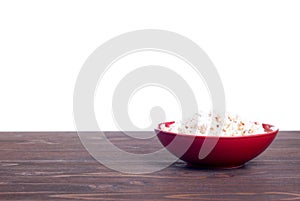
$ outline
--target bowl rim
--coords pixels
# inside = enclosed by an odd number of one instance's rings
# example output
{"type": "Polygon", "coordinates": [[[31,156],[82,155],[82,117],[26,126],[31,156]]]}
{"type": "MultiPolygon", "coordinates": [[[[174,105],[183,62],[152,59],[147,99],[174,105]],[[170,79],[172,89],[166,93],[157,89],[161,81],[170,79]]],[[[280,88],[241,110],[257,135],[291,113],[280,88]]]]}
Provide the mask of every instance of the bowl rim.
{"type": "Polygon", "coordinates": [[[271,135],[275,135],[279,132],[279,128],[271,124],[262,123],[263,126],[267,126],[270,128],[275,128],[275,130],[268,131],[264,133],[255,134],[251,135],[237,136],[218,136],[200,135],[194,135],[190,134],[176,133],[168,131],[164,131],[160,129],[160,125],[162,124],[169,123],[175,123],[175,121],[172,121],[168,122],[162,122],[158,124],[157,128],[153,129],[156,131],[171,135],[177,135],[186,137],[201,138],[214,138],[231,139],[239,139],[250,138],[263,137],[271,135]]]}

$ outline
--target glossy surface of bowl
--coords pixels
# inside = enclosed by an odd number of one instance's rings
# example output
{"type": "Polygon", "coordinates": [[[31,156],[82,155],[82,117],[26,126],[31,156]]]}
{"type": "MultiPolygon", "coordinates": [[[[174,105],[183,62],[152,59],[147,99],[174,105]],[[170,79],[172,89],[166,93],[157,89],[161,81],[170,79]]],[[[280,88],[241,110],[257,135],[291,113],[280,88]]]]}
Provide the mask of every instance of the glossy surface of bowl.
{"type": "MultiPolygon", "coordinates": [[[[263,124],[264,130],[265,128],[265,133],[259,134],[235,137],[231,137],[201,136],[196,136],[185,134],[178,134],[164,131],[160,130],[160,123],[157,130],[155,129],[156,134],[162,145],[168,149],[168,151],[184,161],[190,164],[202,167],[215,168],[230,168],[239,167],[243,165],[260,154],[269,146],[276,136],[278,129],[275,129],[274,126],[267,124],[263,124]],[[205,144],[210,142],[216,143],[214,147],[208,155],[204,159],[199,159],[199,153],[205,140],[205,144]],[[187,150],[182,153],[182,149],[187,150]],[[189,143],[187,147],[185,143],[189,143]],[[187,148],[181,148],[186,146],[187,148]]],[[[175,122],[164,122],[166,127],[175,122]]]]}

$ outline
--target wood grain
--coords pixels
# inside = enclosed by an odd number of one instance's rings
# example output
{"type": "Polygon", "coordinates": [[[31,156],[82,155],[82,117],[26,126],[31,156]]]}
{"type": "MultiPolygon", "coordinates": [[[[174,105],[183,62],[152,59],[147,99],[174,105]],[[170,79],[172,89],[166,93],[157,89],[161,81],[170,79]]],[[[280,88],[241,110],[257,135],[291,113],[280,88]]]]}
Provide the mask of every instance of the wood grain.
{"type": "MultiPolygon", "coordinates": [[[[151,174],[139,175],[118,173],[105,167],[93,159],[81,144],[76,132],[1,132],[0,137],[0,200],[300,200],[300,132],[280,132],[270,147],[261,155],[242,168],[229,170],[221,170],[199,169],[187,166],[184,162],[180,161],[163,170],[151,174]]],[[[132,140],[118,132],[106,132],[107,137],[117,146],[127,151],[135,153],[148,153],[156,150],[161,146],[155,138],[148,140],[132,140]]]]}

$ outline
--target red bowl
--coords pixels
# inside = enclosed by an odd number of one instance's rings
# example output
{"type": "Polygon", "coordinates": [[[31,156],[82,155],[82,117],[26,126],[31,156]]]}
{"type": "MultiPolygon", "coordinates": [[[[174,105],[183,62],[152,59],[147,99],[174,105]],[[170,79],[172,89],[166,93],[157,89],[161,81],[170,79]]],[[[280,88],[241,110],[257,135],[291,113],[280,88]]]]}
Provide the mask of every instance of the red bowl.
{"type": "MultiPolygon", "coordinates": [[[[274,128],[274,126],[267,124],[263,124],[266,133],[245,136],[233,137],[202,136],[197,136],[185,134],[180,134],[162,131],[160,128],[161,124],[165,124],[166,127],[175,122],[165,122],[158,125],[158,127],[155,131],[158,138],[164,147],[166,147],[168,151],[182,160],[190,164],[202,167],[217,168],[229,168],[240,167],[263,152],[271,143],[274,139],[279,130],[274,128]],[[200,148],[205,149],[209,144],[214,145],[207,148],[210,148],[205,156],[207,157],[199,157],[200,148]],[[206,143],[206,147],[202,146],[206,143]]],[[[207,150],[200,150],[204,152],[207,150]]]]}

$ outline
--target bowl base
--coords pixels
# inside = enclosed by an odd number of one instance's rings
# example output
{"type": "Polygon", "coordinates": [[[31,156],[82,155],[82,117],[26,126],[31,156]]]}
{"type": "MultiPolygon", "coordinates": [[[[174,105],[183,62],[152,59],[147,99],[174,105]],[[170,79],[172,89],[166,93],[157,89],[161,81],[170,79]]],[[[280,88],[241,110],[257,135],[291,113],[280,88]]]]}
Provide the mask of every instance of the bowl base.
{"type": "Polygon", "coordinates": [[[204,169],[218,169],[222,170],[231,169],[235,169],[243,167],[246,164],[234,165],[223,166],[213,165],[206,165],[194,163],[187,163],[187,167],[195,168],[204,169]]]}

